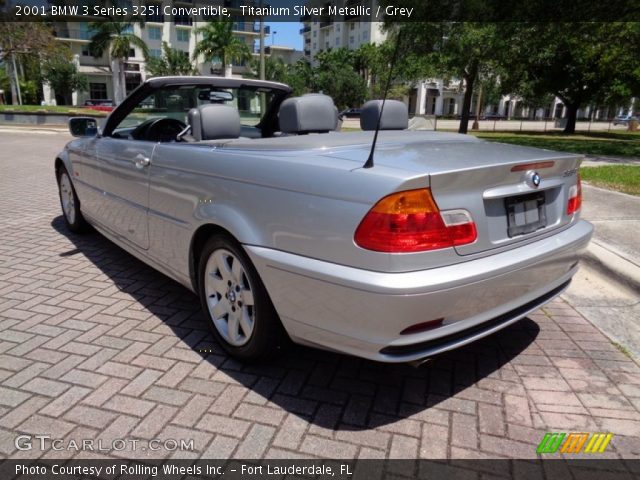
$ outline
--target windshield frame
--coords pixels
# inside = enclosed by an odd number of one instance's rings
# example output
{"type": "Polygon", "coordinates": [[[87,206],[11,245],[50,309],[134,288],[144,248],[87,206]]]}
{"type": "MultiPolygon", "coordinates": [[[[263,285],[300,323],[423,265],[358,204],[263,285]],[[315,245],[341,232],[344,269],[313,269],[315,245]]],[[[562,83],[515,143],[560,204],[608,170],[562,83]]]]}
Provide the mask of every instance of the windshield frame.
{"type": "Polygon", "coordinates": [[[263,138],[271,136],[277,129],[277,112],[283,100],[291,95],[292,89],[287,85],[274,82],[220,77],[212,77],[184,76],[182,77],[160,77],[147,80],[132,92],[108,117],[103,130],[102,136],[109,137],[113,136],[115,129],[127,115],[137,107],[141,101],[157,90],[174,86],[191,86],[198,87],[209,86],[213,88],[242,88],[253,89],[262,88],[272,90],[274,95],[273,99],[261,119],[255,126],[261,130],[263,138]]]}

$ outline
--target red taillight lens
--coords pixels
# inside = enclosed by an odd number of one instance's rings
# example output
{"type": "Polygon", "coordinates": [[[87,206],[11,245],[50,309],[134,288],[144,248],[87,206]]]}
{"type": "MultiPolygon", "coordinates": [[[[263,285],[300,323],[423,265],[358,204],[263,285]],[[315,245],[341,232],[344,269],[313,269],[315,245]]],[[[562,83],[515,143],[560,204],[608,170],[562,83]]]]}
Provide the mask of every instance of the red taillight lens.
{"type": "Polygon", "coordinates": [[[567,214],[571,215],[575,213],[580,210],[581,206],[582,196],[581,181],[579,171],[577,174],[577,181],[576,185],[572,186],[569,191],[569,198],[567,206],[567,214]]]}
{"type": "Polygon", "coordinates": [[[414,252],[446,248],[471,243],[477,239],[476,227],[467,211],[463,210],[453,210],[440,212],[429,189],[419,189],[395,193],[381,199],[366,215],[356,230],[354,239],[357,245],[366,249],[383,252],[414,252]]]}

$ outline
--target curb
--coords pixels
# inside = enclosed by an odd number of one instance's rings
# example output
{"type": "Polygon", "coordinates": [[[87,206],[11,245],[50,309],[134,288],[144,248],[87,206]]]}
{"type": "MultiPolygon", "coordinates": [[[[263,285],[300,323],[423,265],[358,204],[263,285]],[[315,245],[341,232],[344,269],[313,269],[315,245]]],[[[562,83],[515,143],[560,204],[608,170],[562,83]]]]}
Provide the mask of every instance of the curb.
{"type": "Polygon", "coordinates": [[[628,286],[635,291],[640,293],[640,266],[626,259],[622,256],[611,250],[601,245],[592,239],[586,251],[581,255],[581,259],[598,270],[605,275],[615,280],[628,286]]]}
{"type": "Polygon", "coordinates": [[[0,123],[0,129],[15,130],[47,131],[51,132],[62,133],[69,131],[67,126],[61,125],[45,125],[23,124],[18,124],[0,123]]]}

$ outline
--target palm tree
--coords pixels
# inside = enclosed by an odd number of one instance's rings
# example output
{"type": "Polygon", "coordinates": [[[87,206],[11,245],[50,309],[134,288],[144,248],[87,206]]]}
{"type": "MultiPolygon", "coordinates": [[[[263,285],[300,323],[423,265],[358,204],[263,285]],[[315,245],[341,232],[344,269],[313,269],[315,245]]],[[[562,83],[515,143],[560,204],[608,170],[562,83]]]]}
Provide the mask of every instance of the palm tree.
{"type": "Polygon", "coordinates": [[[91,22],[90,27],[92,34],[91,41],[89,45],[89,49],[92,55],[96,58],[102,56],[105,51],[108,51],[112,62],[117,62],[119,72],[117,77],[114,76],[114,90],[115,102],[119,104],[125,98],[125,88],[126,84],[125,80],[124,65],[129,57],[130,50],[134,47],[139,47],[142,51],[144,56],[148,57],[148,48],[143,39],[133,33],[133,26],[135,22],[143,25],[142,22],[136,22],[130,21],[122,22],[109,19],[101,22],[91,22]]]}
{"type": "Polygon", "coordinates": [[[233,22],[226,20],[209,21],[205,26],[196,29],[196,34],[202,34],[202,38],[196,45],[193,55],[195,61],[199,56],[203,55],[206,61],[212,61],[216,59],[221,60],[223,75],[226,75],[227,65],[232,65],[234,61],[241,61],[251,59],[251,53],[247,44],[236,37],[233,33],[233,22]]]}
{"type": "Polygon", "coordinates": [[[168,43],[163,41],[163,57],[150,57],[146,58],[146,70],[148,75],[153,76],[193,75],[199,74],[191,62],[187,52],[170,47],[168,43]]]}

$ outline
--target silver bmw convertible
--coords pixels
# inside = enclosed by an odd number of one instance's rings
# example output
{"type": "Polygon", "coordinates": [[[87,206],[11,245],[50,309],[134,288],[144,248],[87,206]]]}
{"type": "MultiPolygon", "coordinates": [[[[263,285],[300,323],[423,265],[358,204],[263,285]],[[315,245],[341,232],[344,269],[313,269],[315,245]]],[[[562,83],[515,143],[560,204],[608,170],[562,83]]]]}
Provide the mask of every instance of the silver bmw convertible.
{"type": "Polygon", "coordinates": [[[228,354],[246,362],[266,359],[291,341],[385,362],[417,362],[466,344],[512,324],[556,297],[567,287],[578,266],[578,255],[591,238],[592,226],[581,219],[580,156],[532,148],[486,142],[466,135],[408,130],[407,107],[395,100],[367,102],[361,111],[361,131],[340,132],[337,109],[330,97],[318,93],[294,97],[289,86],[271,82],[213,77],[166,77],[147,80],[113,111],[100,130],[93,118],[71,118],[69,130],[76,136],[54,160],[61,205],[69,230],[80,233],[92,226],[122,248],[197,293],[215,338],[228,354]]]}

